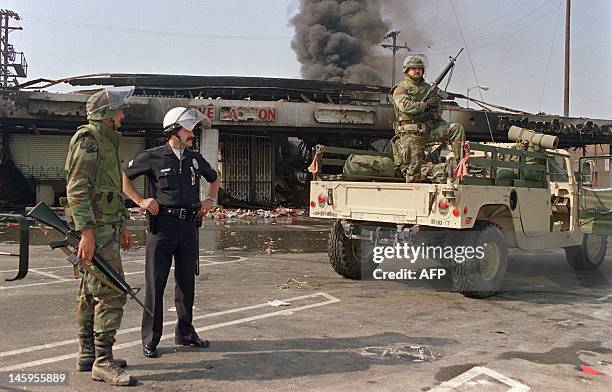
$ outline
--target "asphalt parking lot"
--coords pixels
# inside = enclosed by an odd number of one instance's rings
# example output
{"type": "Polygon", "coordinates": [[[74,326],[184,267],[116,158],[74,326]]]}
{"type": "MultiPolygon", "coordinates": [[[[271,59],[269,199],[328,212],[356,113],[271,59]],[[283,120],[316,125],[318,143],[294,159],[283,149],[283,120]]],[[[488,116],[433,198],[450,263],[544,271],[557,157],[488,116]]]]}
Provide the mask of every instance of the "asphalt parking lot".
{"type": "MultiPolygon", "coordinates": [[[[166,288],[164,336],[159,346],[162,356],[154,360],[142,357],[139,330],[141,310],[133,301],[128,301],[114,355],[128,360],[130,373],[140,381],[133,389],[185,391],[309,390],[318,391],[530,391],[612,391],[612,250],[600,271],[588,274],[576,274],[567,266],[563,251],[529,253],[512,251],[502,294],[483,300],[470,299],[450,291],[450,278],[409,281],[353,281],[342,278],[330,268],[325,251],[327,224],[314,219],[283,222],[219,224],[209,222],[201,233],[200,276],[196,277],[195,326],[201,337],[211,340],[209,349],[176,347],[173,342],[174,307],[172,275],[166,288]],[[268,301],[281,300],[289,306],[272,306],[268,301]]],[[[30,274],[23,280],[1,283],[0,390],[116,390],[110,386],[90,380],[89,374],[74,371],[77,348],[73,308],[78,281],[71,278],[72,269],[59,252],[53,252],[45,245],[32,245],[30,274]],[[66,372],[68,378],[63,385],[41,386],[9,383],[9,375],[23,372],[40,373],[66,372]]],[[[132,286],[144,286],[144,249],[140,247],[123,254],[126,279],[132,286]]],[[[16,259],[0,258],[0,275],[7,277],[15,272],[16,259]]],[[[17,244],[4,243],[2,249],[17,250],[17,244]]]]}

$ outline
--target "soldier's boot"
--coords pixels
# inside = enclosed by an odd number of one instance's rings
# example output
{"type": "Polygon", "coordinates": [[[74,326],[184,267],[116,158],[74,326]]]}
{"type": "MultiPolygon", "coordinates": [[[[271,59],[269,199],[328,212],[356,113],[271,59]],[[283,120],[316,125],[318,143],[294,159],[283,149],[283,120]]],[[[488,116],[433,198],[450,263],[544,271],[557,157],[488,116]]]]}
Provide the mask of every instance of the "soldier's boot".
{"type": "Polygon", "coordinates": [[[95,348],[96,352],[96,357],[92,369],[92,379],[98,381],[103,381],[112,385],[119,386],[128,386],[136,384],[136,379],[128,374],[124,369],[116,365],[113,359],[112,348],[112,344],[96,342],[95,348]]]}
{"type": "MultiPolygon", "coordinates": [[[[94,363],[95,357],[95,349],[94,340],[93,336],[79,336],[80,349],[77,358],[77,370],[81,372],[87,371],[91,371],[94,363]]],[[[127,363],[125,360],[118,358],[114,358],[113,360],[116,365],[123,368],[127,367],[127,363]]]]}

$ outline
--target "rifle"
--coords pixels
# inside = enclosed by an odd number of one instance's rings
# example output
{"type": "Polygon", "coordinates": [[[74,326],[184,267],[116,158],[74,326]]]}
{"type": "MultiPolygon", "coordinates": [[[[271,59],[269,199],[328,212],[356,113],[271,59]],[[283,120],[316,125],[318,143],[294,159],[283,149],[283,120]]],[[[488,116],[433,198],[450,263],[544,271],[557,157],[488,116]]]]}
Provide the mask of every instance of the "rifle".
{"type": "Polygon", "coordinates": [[[33,218],[39,222],[56,230],[65,236],[64,239],[56,241],[50,241],[49,244],[52,249],[61,249],[68,256],[67,260],[74,266],[80,266],[114,290],[129,296],[140,306],[152,316],[152,312],[138,299],[136,295],[140,290],[139,288],[133,289],[113,268],[106,260],[95,252],[92,260],[92,264],[99,269],[101,273],[99,273],[85,263],[78,259],[76,251],[70,251],[68,247],[77,250],[80,242],[81,236],[69,227],[67,223],[56,214],[43,202],[39,202],[27,215],[33,218]]]}
{"type": "Polygon", "coordinates": [[[427,102],[432,96],[435,92],[439,85],[446,76],[454,66],[457,58],[460,55],[464,48],[462,48],[459,52],[454,58],[449,56],[449,62],[447,65],[431,85],[423,98],[422,102],[427,102]]]}

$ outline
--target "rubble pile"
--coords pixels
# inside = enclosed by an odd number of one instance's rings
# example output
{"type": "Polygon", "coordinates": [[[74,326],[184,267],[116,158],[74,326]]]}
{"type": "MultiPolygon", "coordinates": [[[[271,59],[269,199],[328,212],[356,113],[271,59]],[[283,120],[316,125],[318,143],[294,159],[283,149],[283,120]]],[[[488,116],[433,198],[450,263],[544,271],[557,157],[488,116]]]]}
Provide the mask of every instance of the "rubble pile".
{"type": "MultiPolygon", "coordinates": [[[[280,206],[272,210],[254,209],[246,209],[242,208],[234,209],[228,209],[220,207],[215,208],[208,212],[205,218],[218,220],[225,219],[273,219],[283,217],[291,217],[304,216],[306,212],[304,209],[296,208],[288,208],[280,206]]],[[[129,209],[131,219],[145,219],[146,210],[137,207],[129,209]]]]}

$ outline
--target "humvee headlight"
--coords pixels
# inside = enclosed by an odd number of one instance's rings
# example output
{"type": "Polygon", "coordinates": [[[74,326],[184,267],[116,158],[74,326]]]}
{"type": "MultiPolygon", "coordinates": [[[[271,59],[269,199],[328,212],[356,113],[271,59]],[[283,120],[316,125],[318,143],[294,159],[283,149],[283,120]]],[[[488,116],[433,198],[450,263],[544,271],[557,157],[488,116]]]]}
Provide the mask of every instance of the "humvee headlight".
{"type": "Polygon", "coordinates": [[[458,217],[460,216],[460,212],[458,208],[454,208],[453,211],[453,215],[454,217],[458,217]]]}
{"type": "Polygon", "coordinates": [[[310,203],[310,207],[312,208],[316,207],[316,203],[315,201],[311,201],[310,203]]]}

